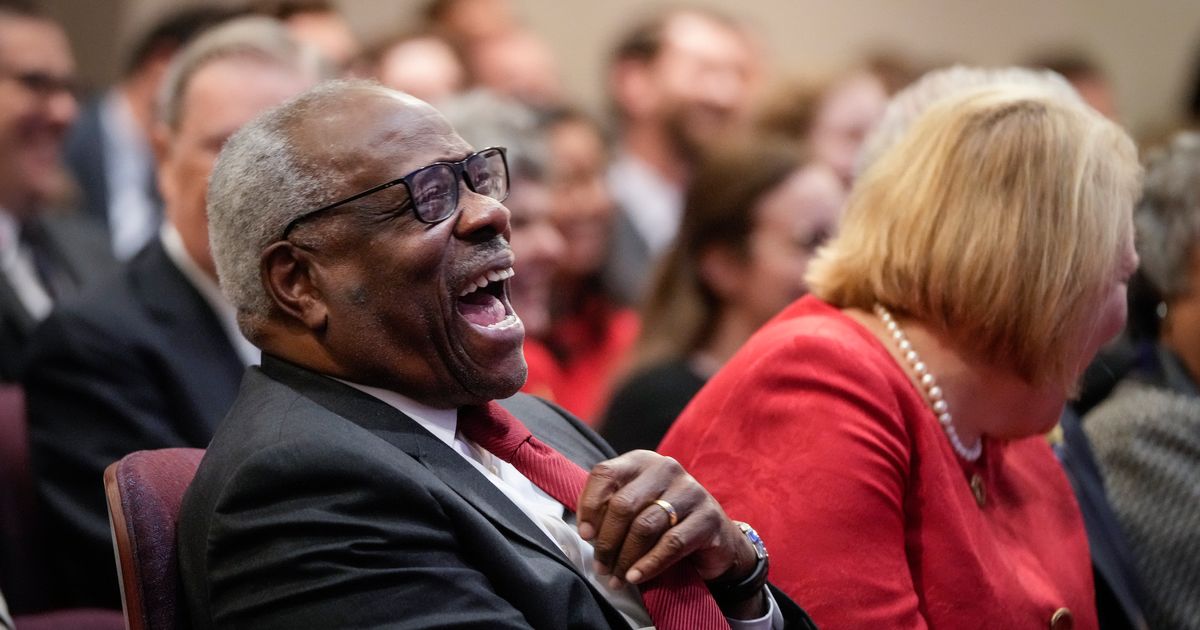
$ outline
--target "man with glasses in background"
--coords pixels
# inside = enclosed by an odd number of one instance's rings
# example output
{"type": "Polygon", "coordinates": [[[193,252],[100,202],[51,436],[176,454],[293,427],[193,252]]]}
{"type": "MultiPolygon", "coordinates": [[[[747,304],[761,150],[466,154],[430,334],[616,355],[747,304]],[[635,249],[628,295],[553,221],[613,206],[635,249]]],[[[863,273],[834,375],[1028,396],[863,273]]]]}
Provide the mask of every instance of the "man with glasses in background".
{"type": "Polygon", "coordinates": [[[524,326],[507,299],[513,263],[505,150],[470,147],[427,103],[373,84],[341,81],[323,86],[249,123],[228,141],[214,170],[208,196],[212,247],[223,290],[236,307],[242,332],[263,351],[262,365],[248,370],[237,401],[218,429],[182,504],[179,538],[183,590],[193,627],[294,627],[619,628],[656,626],[661,629],[809,627],[802,610],[765,586],[768,563],[764,544],[748,525],[731,522],[711,496],[672,460],[644,450],[619,457],[600,438],[556,406],[516,392],[525,380],[524,326]]]}
{"type": "Polygon", "coordinates": [[[78,293],[82,287],[102,276],[113,265],[102,228],[71,217],[51,215],[50,205],[65,196],[66,180],[61,161],[65,134],[77,115],[78,105],[73,91],[75,66],[66,35],[58,24],[37,12],[30,3],[7,0],[0,2],[0,382],[14,382],[23,370],[28,339],[37,323],[48,315],[55,304],[78,293]]]}
{"type": "Polygon", "coordinates": [[[313,86],[324,74],[317,54],[296,42],[276,19],[246,16],[214,27],[190,42],[173,60],[166,75],[155,136],[157,175],[163,198],[165,222],[154,238],[115,275],[46,318],[31,341],[25,378],[30,420],[31,460],[37,485],[41,523],[54,544],[50,557],[56,597],[64,605],[121,608],[101,475],[108,465],[132,451],[174,447],[204,447],[233,400],[245,366],[258,361],[258,351],[238,332],[234,310],[221,295],[208,245],[205,197],[208,177],[224,139],[256,115],[313,86]]]}

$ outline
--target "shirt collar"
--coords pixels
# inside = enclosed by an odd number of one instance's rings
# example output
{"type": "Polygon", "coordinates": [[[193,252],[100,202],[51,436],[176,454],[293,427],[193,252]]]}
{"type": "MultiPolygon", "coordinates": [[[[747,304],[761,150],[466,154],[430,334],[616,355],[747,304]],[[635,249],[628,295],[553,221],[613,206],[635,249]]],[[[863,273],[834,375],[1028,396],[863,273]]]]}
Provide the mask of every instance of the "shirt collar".
{"type": "Polygon", "coordinates": [[[160,240],[167,255],[188,281],[198,292],[216,315],[235,349],[244,364],[251,365],[259,362],[262,353],[242,335],[238,326],[236,310],[224,295],[219,286],[190,256],[176,227],[166,220],[160,230],[160,240]]]}
{"type": "Polygon", "coordinates": [[[8,252],[16,252],[19,240],[19,225],[15,217],[2,208],[0,208],[0,255],[7,255],[8,252]]]}
{"type": "Polygon", "coordinates": [[[360,384],[336,378],[334,379],[378,399],[407,415],[448,446],[454,449],[454,443],[457,427],[457,409],[441,409],[428,406],[394,391],[360,384]]]}

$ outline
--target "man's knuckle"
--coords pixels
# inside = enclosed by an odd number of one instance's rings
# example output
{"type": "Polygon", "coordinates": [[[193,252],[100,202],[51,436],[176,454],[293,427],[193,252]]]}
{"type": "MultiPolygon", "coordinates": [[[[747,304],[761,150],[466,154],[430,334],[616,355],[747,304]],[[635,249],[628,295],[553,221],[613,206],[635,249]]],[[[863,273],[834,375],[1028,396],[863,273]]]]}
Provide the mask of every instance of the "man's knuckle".
{"type": "Polygon", "coordinates": [[[617,473],[615,467],[607,461],[595,464],[592,468],[590,472],[591,475],[606,480],[612,480],[616,478],[617,473]]]}
{"type": "Polygon", "coordinates": [[[651,512],[644,512],[636,518],[631,527],[631,535],[643,538],[646,538],[659,529],[659,524],[657,515],[651,512]]]}
{"type": "Polygon", "coordinates": [[[616,495],[610,501],[609,510],[622,519],[627,520],[633,516],[639,507],[630,496],[623,495],[616,495]]]}
{"type": "Polygon", "coordinates": [[[662,465],[667,472],[676,477],[687,475],[687,473],[679,462],[672,457],[667,456],[663,458],[662,465]]]}
{"type": "Polygon", "coordinates": [[[661,543],[669,554],[674,554],[681,553],[687,546],[687,542],[683,535],[678,533],[674,530],[671,530],[662,536],[661,543]]]}

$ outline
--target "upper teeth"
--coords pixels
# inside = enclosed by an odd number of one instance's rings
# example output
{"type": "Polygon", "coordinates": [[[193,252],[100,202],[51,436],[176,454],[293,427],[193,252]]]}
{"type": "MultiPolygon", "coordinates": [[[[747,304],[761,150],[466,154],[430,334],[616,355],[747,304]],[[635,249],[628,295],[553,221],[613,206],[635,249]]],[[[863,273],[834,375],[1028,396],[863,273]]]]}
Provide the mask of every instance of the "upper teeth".
{"type": "Polygon", "coordinates": [[[511,278],[514,274],[513,268],[509,267],[501,270],[494,270],[488,271],[473,280],[460,292],[459,297],[464,296],[478,289],[486,287],[491,282],[496,282],[511,278]]]}

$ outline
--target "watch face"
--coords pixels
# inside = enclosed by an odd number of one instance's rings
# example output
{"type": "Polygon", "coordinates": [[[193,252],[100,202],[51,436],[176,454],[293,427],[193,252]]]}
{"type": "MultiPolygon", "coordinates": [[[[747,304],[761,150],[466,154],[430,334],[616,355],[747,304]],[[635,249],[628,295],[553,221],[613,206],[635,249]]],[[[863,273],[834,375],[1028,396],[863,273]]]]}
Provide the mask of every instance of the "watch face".
{"type": "Polygon", "coordinates": [[[768,556],[765,544],[762,539],[754,529],[747,523],[738,521],[737,524],[755,548],[757,557],[760,561],[768,556]]]}

